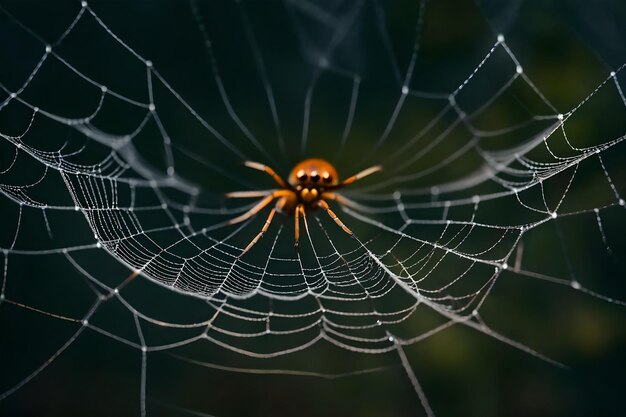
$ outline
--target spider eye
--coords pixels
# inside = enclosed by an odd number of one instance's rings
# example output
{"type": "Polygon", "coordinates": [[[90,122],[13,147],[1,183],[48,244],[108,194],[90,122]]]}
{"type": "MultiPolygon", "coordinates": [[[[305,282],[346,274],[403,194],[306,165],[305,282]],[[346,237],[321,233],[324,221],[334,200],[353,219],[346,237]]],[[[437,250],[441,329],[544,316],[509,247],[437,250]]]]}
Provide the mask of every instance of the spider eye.
{"type": "Polygon", "coordinates": [[[312,171],[311,174],[311,180],[314,182],[318,182],[320,179],[320,177],[317,171],[312,171]]]}
{"type": "Polygon", "coordinates": [[[330,183],[332,182],[332,178],[330,174],[328,172],[324,172],[322,176],[323,179],[325,183],[330,183]]]}
{"type": "Polygon", "coordinates": [[[296,176],[299,181],[304,181],[307,179],[307,175],[305,171],[303,170],[301,170],[296,173],[296,176]]]}

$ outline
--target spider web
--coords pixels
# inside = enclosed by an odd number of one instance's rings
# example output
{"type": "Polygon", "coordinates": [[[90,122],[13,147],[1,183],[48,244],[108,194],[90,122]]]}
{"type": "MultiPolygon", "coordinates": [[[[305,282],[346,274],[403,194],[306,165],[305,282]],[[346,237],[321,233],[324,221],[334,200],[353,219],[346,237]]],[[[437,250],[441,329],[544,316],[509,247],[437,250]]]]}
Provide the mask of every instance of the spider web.
{"type": "Polygon", "coordinates": [[[219,7],[192,2],[173,11],[168,24],[190,26],[190,30],[148,39],[142,35],[160,24],[140,19],[141,7],[129,8],[135,28],[122,37],[115,28],[115,13],[104,5],[79,3],[67,8],[53,7],[62,24],[38,33],[39,20],[29,21],[4,8],[2,28],[12,36],[2,51],[4,57],[24,56],[0,77],[1,180],[3,277],[0,303],[5,320],[30,326],[33,319],[64,325],[63,340],[53,349],[17,362],[2,382],[0,400],[17,395],[88,334],[98,334],[140,354],[139,413],[146,415],[148,403],[186,413],[196,413],[178,405],[178,398],[150,394],[149,366],[164,352],[186,365],[248,373],[275,373],[336,378],[383,371],[394,365],[354,366],[339,372],[323,364],[304,370],[248,366],[247,359],[276,360],[324,345],[339,347],[350,355],[390,353],[405,371],[426,415],[435,415],[404,349],[458,326],[467,327],[559,367],[557,361],[489,324],[489,295],[513,277],[543,280],[623,307],[620,297],[607,296],[602,283],[584,281],[589,274],[577,259],[575,234],[589,240],[590,256],[616,264],[623,247],[623,169],[625,96],[621,86],[624,66],[596,65],[567,98],[557,103],[532,78],[524,60],[505,36],[489,29],[485,17],[474,11],[482,25],[453,60],[438,43],[441,7],[429,2],[403,6],[364,1],[315,4],[300,0],[275,3],[236,2],[219,7]],[[356,234],[346,235],[323,213],[307,214],[299,252],[293,249],[293,220],[279,215],[263,238],[244,257],[239,255],[264,224],[266,210],[243,224],[229,225],[228,220],[250,209],[256,202],[224,198],[226,191],[270,189],[272,180],[240,165],[246,159],[268,164],[283,176],[300,160],[313,155],[330,160],[344,177],[376,163],[385,170],[344,189],[352,204],[332,207],[356,234]],[[212,351],[233,353],[239,359],[219,361],[212,351]],[[176,44],[194,45],[189,50],[177,51],[176,44]]]}

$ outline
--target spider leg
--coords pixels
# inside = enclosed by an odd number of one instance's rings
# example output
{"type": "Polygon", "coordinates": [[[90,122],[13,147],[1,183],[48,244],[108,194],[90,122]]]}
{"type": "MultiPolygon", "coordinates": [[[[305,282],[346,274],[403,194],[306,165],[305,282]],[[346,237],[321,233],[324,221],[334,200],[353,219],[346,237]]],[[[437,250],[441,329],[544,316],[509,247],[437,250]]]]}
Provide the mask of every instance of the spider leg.
{"type": "Polygon", "coordinates": [[[304,208],[302,204],[298,204],[296,207],[294,214],[295,222],[295,241],[294,245],[296,249],[297,251],[299,247],[300,227],[300,210],[304,211],[304,208]]]}
{"type": "Polygon", "coordinates": [[[227,198],[250,198],[263,197],[267,196],[271,194],[277,190],[267,190],[263,191],[239,191],[226,193],[225,196],[227,198]]]}
{"type": "Polygon", "coordinates": [[[282,197],[293,192],[289,190],[277,190],[263,199],[257,204],[249,210],[243,214],[228,221],[227,224],[234,224],[239,223],[248,219],[255,215],[265,207],[273,200],[278,197],[282,197]]]}
{"type": "Polygon", "coordinates": [[[246,247],[241,253],[238,257],[241,257],[251,249],[260,239],[267,231],[272,221],[275,214],[276,210],[274,207],[270,212],[268,216],[264,225],[261,230],[255,237],[246,247]]]}
{"type": "Polygon", "coordinates": [[[245,161],[244,164],[246,166],[266,173],[272,177],[282,188],[287,189],[291,189],[291,186],[286,183],[272,168],[263,164],[257,162],[251,161],[245,161]]]}
{"type": "Polygon", "coordinates": [[[338,217],[330,208],[328,204],[323,200],[319,200],[318,202],[318,206],[325,210],[333,221],[340,227],[341,227],[343,231],[350,235],[353,235],[353,233],[338,217]]]}
{"type": "Polygon", "coordinates": [[[374,173],[378,172],[382,170],[382,166],[378,165],[377,165],[370,167],[346,179],[340,184],[332,188],[337,188],[345,186],[350,184],[358,180],[368,176],[374,173]]]}

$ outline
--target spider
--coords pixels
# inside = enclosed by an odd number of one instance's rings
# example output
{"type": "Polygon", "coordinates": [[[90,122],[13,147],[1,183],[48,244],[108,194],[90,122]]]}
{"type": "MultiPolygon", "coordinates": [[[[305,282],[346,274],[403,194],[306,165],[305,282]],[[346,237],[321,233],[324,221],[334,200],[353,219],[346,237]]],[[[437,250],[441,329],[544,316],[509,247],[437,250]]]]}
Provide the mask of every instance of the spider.
{"type": "Polygon", "coordinates": [[[330,217],[345,233],[352,235],[353,233],[338,217],[329,207],[327,200],[335,201],[340,204],[350,206],[352,202],[334,191],[381,170],[381,166],[376,165],[366,169],[340,182],[337,171],[332,164],[322,159],[310,158],[300,162],[292,169],[286,182],[270,167],[260,163],[251,161],[244,162],[245,166],[264,172],[271,176],[280,187],[279,189],[263,191],[243,191],[226,193],[226,198],[246,198],[265,197],[245,213],[228,221],[227,224],[236,224],[253,217],[275,199],[279,200],[270,212],[260,232],[256,235],[239,256],[242,256],[251,249],[268,230],[276,211],[295,218],[295,246],[297,251],[299,245],[300,229],[300,219],[306,217],[306,212],[312,212],[319,208],[323,208],[330,217]]]}

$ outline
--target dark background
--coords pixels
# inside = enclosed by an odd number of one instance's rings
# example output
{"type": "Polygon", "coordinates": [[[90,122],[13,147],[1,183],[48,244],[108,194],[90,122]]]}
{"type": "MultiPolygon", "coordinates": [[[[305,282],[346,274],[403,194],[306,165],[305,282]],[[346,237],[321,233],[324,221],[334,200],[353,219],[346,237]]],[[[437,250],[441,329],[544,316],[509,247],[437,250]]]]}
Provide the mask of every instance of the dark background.
{"type": "MultiPolygon", "coordinates": [[[[352,88],[352,78],[325,71],[317,83],[311,109],[309,146],[303,155],[300,150],[304,98],[317,68],[320,49],[329,41],[329,28],[306,7],[311,5],[332,21],[347,15],[354,2],[318,2],[232,1],[198,2],[196,17],[189,3],[169,1],[91,1],[89,6],[116,35],[143,57],[147,57],[186,102],[252,160],[266,160],[231,120],[221,99],[197,20],[205,25],[227,94],[239,116],[261,141],[283,175],[304,156],[324,156],[344,174],[364,167],[364,158],[380,136],[398,98],[400,88],[393,62],[403,75],[409,60],[419,7],[415,2],[365,2],[364,13],[330,59],[331,65],[363,77],[355,126],[344,148],[339,148],[352,88]],[[286,148],[283,154],[254,61],[254,52],[261,52],[276,97],[286,148]],[[242,4],[259,41],[256,50],[248,45],[242,23],[242,4]],[[380,33],[375,17],[384,15],[385,29],[380,33]],[[380,35],[388,34],[391,53],[380,35]]],[[[551,283],[504,272],[480,313],[492,328],[570,367],[566,371],[466,327],[454,326],[405,350],[437,416],[624,416],[623,402],[626,336],[624,307],[551,283]]],[[[148,355],[147,415],[372,415],[423,415],[423,411],[396,354],[368,355],[349,352],[324,344],[281,358],[255,361],[204,342],[189,347],[148,355]],[[334,373],[385,365],[384,371],[329,380],[304,376],[258,375],[217,370],[179,361],[171,353],[238,368],[275,368],[334,373]]],[[[576,106],[626,60],[625,6],[619,1],[447,1],[427,2],[419,58],[410,85],[412,90],[431,93],[450,93],[476,68],[501,33],[540,91],[563,113],[576,106]]],[[[87,329],[50,367],[0,403],[0,416],[139,415],[141,353],[109,337],[87,329]]],[[[584,287],[619,300],[626,299],[624,268],[624,208],[616,205],[598,162],[582,163],[564,212],[614,205],[602,210],[603,227],[613,253],[606,250],[593,212],[570,216],[541,226],[525,237],[525,267],[530,270],[581,282],[584,287]]],[[[44,311],[81,319],[95,299],[85,280],[62,253],[32,256],[18,252],[95,243],[80,212],[45,209],[53,236],[48,235],[40,208],[22,210],[5,195],[1,196],[0,248],[10,248],[19,219],[19,236],[8,256],[5,298],[44,311]]],[[[202,188],[198,206],[221,207],[221,193],[243,188],[242,182],[263,189],[269,182],[239,165],[240,158],[224,149],[161,85],[155,84],[155,102],[174,142],[177,174],[202,188]],[[232,179],[207,168],[207,162],[231,174],[232,179]],[[185,156],[186,149],[204,164],[185,156]]],[[[0,305],[0,392],[8,390],[49,358],[81,325],[57,319],[3,301],[0,305]]],[[[87,76],[143,103],[147,96],[145,66],[102,29],[91,16],[84,17],[69,36],[53,48],[87,76]]],[[[54,61],[41,70],[21,97],[56,115],[82,117],[97,105],[100,92],[54,61]]],[[[569,137],[579,146],[599,145],[625,133],[626,109],[611,79],[567,124],[569,137]]],[[[0,84],[15,92],[43,53],[44,45],[26,33],[8,14],[0,13],[0,84]]],[[[204,320],[211,309],[204,300],[173,293],[141,277],[124,292],[145,315],[172,321],[204,320]]],[[[0,6],[52,45],[80,10],[80,2],[2,1],[0,6]]],[[[22,140],[40,150],[87,146],[76,160],[94,164],[103,152],[68,126],[49,121],[36,124],[22,140]]],[[[418,97],[409,101],[397,125],[376,158],[391,153],[435,115],[442,102],[418,97]]],[[[485,103],[498,83],[514,74],[515,66],[505,55],[496,53],[461,99],[468,110],[485,103]]],[[[521,109],[536,104],[524,84],[480,117],[482,129],[514,126],[521,109]]],[[[87,250],[72,255],[89,274],[110,285],[118,285],[130,272],[102,250],[87,250]]],[[[92,322],[115,334],[136,340],[133,318],[119,303],[100,308],[92,322]]],[[[156,126],[148,124],[133,141],[142,156],[160,172],[166,172],[165,155],[156,126]]],[[[108,132],[126,132],[139,123],[143,114],[121,105],[103,109],[95,124],[108,132]]],[[[621,196],[626,195],[625,146],[620,143],[601,156],[621,196]]],[[[74,206],[64,185],[53,171],[34,193],[49,205],[74,206]]],[[[43,175],[41,165],[25,157],[2,177],[2,184],[27,185],[43,175]]],[[[31,112],[15,103],[0,111],[0,132],[11,136],[23,131],[31,112]]],[[[475,161],[469,157],[451,165],[439,175],[456,179],[471,171],[475,161]]],[[[507,211],[495,205],[480,213],[492,224],[515,224],[507,211]]],[[[515,132],[484,143],[486,150],[510,146],[532,133],[515,132]]],[[[426,164],[439,162],[468,137],[461,131],[426,164]]],[[[0,143],[1,167],[10,166],[16,147],[5,139],[0,143]]],[[[434,318],[416,313],[406,327],[413,336],[434,318]]],[[[429,187],[439,178],[425,177],[405,187],[429,187]]],[[[162,332],[154,340],[175,340],[186,333],[162,332]]],[[[532,114],[555,114],[538,104],[532,114]]],[[[431,195],[415,196],[413,202],[431,201],[431,195]]],[[[371,233],[366,226],[355,226],[358,235],[371,233]]],[[[471,197],[473,189],[449,197],[471,197]]]]}

